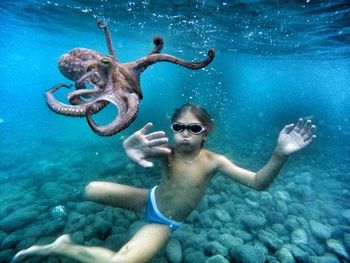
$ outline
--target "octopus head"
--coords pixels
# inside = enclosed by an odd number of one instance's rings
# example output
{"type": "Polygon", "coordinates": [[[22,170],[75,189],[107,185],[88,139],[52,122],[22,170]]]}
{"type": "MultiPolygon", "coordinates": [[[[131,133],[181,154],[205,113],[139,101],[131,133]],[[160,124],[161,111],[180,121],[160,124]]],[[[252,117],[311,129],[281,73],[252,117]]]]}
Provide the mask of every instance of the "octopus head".
{"type": "Polygon", "coordinates": [[[64,76],[71,80],[75,81],[82,77],[88,71],[88,67],[101,61],[103,57],[103,55],[93,50],[82,48],[76,48],[61,56],[59,60],[58,65],[59,69],[64,76]]]}

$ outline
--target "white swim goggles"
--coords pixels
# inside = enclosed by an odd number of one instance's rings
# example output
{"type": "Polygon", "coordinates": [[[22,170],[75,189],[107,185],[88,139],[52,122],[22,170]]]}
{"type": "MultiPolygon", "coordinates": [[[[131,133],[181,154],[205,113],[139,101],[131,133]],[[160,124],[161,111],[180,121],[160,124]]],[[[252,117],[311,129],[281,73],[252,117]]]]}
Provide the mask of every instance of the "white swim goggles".
{"type": "Polygon", "coordinates": [[[187,130],[193,134],[197,135],[202,133],[208,129],[204,126],[198,123],[193,123],[186,125],[182,123],[176,122],[171,125],[171,129],[172,129],[174,133],[178,133],[182,132],[186,129],[187,130]]]}

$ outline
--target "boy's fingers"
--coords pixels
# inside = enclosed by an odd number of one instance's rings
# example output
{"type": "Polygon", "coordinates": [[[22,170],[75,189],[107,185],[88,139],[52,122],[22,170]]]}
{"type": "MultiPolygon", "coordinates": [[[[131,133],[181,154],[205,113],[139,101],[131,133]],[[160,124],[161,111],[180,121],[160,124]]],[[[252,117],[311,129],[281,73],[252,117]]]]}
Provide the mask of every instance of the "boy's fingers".
{"type": "Polygon", "coordinates": [[[171,149],[170,148],[162,147],[153,147],[151,153],[152,156],[161,156],[166,154],[167,155],[171,153],[171,149]]]}
{"type": "Polygon", "coordinates": [[[300,135],[302,136],[308,133],[312,125],[312,122],[309,120],[308,119],[304,126],[300,131],[300,135]]]}
{"type": "Polygon", "coordinates": [[[295,127],[294,126],[294,131],[299,132],[302,127],[303,123],[303,119],[301,118],[299,118],[295,127]]]}
{"type": "Polygon", "coordinates": [[[308,130],[302,137],[306,140],[312,136],[316,131],[316,126],[314,125],[312,125],[308,130]]]}
{"type": "Polygon", "coordinates": [[[139,161],[138,164],[145,168],[151,168],[153,167],[153,163],[144,159],[143,159],[139,161]]]}
{"type": "Polygon", "coordinates": [[[167,143],[168,142],[168,138],[160,138],[158,139],[154,139],[150,141],[148,141],[147,146],[152,147],[167,143]]]}
{"type": "Polygon", "coordinates": [[[153,125],[150,121],[149,123],[147,123],[144,127],[140,129],[140,131],[142,134],[146,134],[146,133],[149,129],[153,127],[153,125]]]}
{"type": "Polygon", "coordinates": [[[161,138],[165,136],[165,132],[163,131],[158,131],[156,132],[151,133],[147,135],[146,134],[146,139],[149,140],[157,139],[161,138]]]}
{"type": "Polygon", "coordinates": [[[306,146],[310,144],[316,139],[316,135],[311,136],[309,139],[308,139],[304,141],[305,145],[306,146]]]}
{"type": "Polygon", "coordinates": [[[284,127],[281,132],[282,133],[287,133],[287,134],[294,128],[294,124],[290,124],[285,126],[284,127]]]}

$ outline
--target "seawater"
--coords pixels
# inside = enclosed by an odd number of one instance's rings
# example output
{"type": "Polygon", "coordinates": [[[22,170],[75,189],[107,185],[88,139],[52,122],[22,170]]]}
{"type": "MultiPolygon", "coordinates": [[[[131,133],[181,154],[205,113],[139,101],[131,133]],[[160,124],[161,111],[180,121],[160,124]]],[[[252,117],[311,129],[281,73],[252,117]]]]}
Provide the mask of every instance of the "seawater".
{"type": "MultiPolygon", "coordinates": [[[[346,262],[350,248],[349,183],[350,49],[349,4],[345,1],[151,1],[1,1],[0,6],[1,27],[0,50],[1,81],[0,86],[0,183],[0,261],[6,262],[18,251],[36,243],[47,243],[64,233],[71,233],[81,244],[102,246],[117,249],[127,240],[129,233],[143,218],[140,214],[85,202],[81,195],[85,185],[92,180],[110,181],[148,188],[160,182],[157,169],[146,171],[129,162],[122,149],[122,140],[151,120],[155,126],[154,130],[165,130],[170,138],[169,119],[174,109],[187,102],[197,103],[205,106],[215,119],[216,128],[207,145],[209,149],[226,155],[238,165],[256,171],[264,165],[274,148],[279,131],[286,124],[294,122],[300,117],[311,119],[317,127],[317,140],[309,147],[291,157],[279,176],[266,193],[256,192],[219,176],[214,179],[202,203],[189,219],[183,229],[175,232],[172,238],[178,240],[183,262],[191,262],[194,257],[202,262],[217,254],[234,262],[246,248],[257,260],[286,260],[291,253],[295,260],[317,260],[326,259],[346,262]],[[163,52],[189,60],[203,60],[209,48],[216,48],[216,58],[206,69],[193,71],[168,63],[158,63],[148,68],[141,76],[141,85],[144,95],[136,121],[127,129],[111,137],[99,137],[91,131],[84,118],[72,118],[58,115],[49,110],[44,100],[43,92],[59,83],[72,83],[60,74],[56,65],[59,56],[76,47],[84,47],[108,54],[103,31],[97,28],[96,21],[100,18],[108,22],[117,56],[120,62],[129,62],[145,56],[153,47],[152,38],[156,35],[162,36],[165,42],[163,52]],[[54,207],[64,207],[66,216],[55,217],[54,207]],[[228,211],[229,221],[216,216],[222,210],[228,211]],[[226,249],[216,253],[211,247],[220,245],[226,249]],[[259,219],[266,223],[260,225],[256,223],[259,219]],[[272,246],[266,239],[275,241],[272,246]]],[[[95,118],[102,124],[112,120],[117,111],[109,106],[95,118]]],[[[168,249],[163,249],[152,262],[170,261],[168,249]]]]}

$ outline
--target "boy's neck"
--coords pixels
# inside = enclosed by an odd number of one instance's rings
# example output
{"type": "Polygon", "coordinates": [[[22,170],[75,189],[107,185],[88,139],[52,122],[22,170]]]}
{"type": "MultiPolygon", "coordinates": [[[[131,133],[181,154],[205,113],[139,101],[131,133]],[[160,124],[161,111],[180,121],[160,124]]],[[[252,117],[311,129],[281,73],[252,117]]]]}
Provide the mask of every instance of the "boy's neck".
{"type": "Polygon", "coordinates": [[[179,149],[175,149],[175,155],[177,156],[183,161],[187,163],[193,163],[199,159],[202,153],[202,147],[197,149],[196,149],[192,151],[182,151],[179,149]]]}

